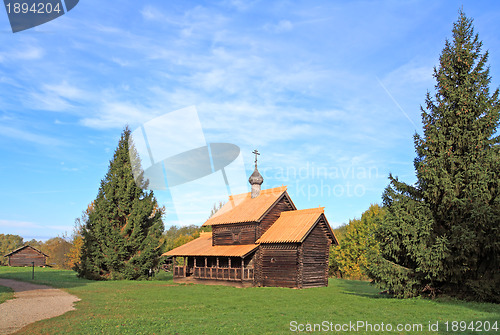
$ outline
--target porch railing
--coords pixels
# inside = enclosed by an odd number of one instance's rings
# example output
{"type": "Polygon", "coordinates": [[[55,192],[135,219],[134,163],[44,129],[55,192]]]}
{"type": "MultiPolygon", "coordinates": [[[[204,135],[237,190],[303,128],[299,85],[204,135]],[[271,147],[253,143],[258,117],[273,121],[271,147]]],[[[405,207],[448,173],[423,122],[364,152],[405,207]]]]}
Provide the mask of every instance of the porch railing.
{"type": "MultiPolygon", "coordinates": [[[[200,279],[226,280],[230,281],[253,280],[254,276],[254,272],[253,268],[244,268],[242,272],[241,268],[199,267],[186,268],[186,274],[192,274],[193,278],[200,279]]],[[[174,266],[174,277],[185,277],[184,268],[183,266],[174,266]]]]}

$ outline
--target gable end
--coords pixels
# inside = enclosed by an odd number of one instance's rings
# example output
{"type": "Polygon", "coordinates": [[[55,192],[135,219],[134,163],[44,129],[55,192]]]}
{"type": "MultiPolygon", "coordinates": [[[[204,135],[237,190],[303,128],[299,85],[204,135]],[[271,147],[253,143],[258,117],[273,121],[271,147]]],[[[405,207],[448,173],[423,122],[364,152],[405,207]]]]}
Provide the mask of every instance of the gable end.
{"type": "Polygon", "coordinates": [[[260,223],[257,230],[257,239],[259,239],[276,221],[280,216],[281,212],[288,211],[296,210],[296,208],[292,201],[287,192],[284,192],[283,194],[270,208],[259,220],[260,223]]]}

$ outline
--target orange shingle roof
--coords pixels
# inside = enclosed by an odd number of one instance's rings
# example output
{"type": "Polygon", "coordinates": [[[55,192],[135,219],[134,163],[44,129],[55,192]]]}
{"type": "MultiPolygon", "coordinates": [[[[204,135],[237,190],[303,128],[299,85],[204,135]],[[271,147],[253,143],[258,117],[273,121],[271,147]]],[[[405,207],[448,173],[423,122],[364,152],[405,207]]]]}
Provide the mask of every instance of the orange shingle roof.
{"type": "MultiPolygon", "coordinates": [[[[282,212],[278,219],[255,243],[298,243],[303,241],[322,215],[324,217],[324,207],[319,207],[317,208],[282,212]]],[[[331,232],[332,238],[335,238],[328,223],[325,218],[327,229],[331,232]]]]}
{"type": "Polygon", "coordinates": [[[258,244],[244,245],[212,246],[212,233],[202,233],[200,237],[181,246],[165,253],[161,256],[223,256],[244,257],[258,247],[258,244]]]}
{"type": "Polygon", "coordinates": [[[283,186],[275,188],[262,190],[258,197],[251,199],[251,192],[235,195],[229,197],[229,201],[213,216],[206,221],[203,226],[248,222],[258,222],[281,197],[286,191],[286,186],[283,186]]]}

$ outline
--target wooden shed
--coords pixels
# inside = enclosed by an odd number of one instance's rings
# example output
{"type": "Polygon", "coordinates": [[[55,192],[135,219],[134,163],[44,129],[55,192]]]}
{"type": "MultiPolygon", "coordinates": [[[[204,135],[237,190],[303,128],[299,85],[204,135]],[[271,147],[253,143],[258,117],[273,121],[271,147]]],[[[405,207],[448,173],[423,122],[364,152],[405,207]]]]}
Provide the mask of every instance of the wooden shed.
{"type": "Polygon", "coordinates": [[[49,256],[37,249],[28,245],[19,248],[5,255],[5,257],[8,257],[8,266],[32,266],[33,264],[36,266],[46,266],[46,261],[49,256]]]}

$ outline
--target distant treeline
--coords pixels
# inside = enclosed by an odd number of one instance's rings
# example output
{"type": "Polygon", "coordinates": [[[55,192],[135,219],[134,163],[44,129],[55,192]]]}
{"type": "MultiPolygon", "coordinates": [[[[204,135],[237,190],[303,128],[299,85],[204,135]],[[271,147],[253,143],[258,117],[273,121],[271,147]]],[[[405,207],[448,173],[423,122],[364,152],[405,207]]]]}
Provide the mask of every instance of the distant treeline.
{"type": "Polygon", "coordinates": [[[201,232],[211,231],[211,227],[201,227],[194,225],[179,227],[175,225],[166,230],[162,237],[163,246],[164,248],[164,253],[191,241],[199,237],[201,232]]]}
{"type": "MultiPolygon", "coordinates": [[[[29,245],[50,256],[47,260],[47,265],[55,268],[68,269],[72,269],[74,262],[72,254],[75,252],[75,243],[79,243],[78,238],[73,237],[69,239],[67,236],[50,238],[45,242],[33,239],[25,242],[22,236],[10,234],[0,234],[0,265],[8,265],[8,258],[3,256],[12,251],[25,245],[29,245]]],[[[161,240],[163,244],[163,252],[171,250],[199,237],[201,232],[206,231],[211,231],[211,227],[200,227],[195,225],[183,226],[185,227],[172,226],[163,233],[161,240]]]]}
{"type": "Polygon", "coordinates": [[[2,257],[4,256],[12,251],[25,245],[29,245],[39,250],[48,255],[47,265],[52,267],[66,269],[70,269],[69,258],[68,254],[73,244],[67,241],[67,236],[51,238],[44,242],[33,239],[25,242],[22,236],[10,234],[0,234],[0,265],[7,265],[8,261],[7,257],[2,257]]]}

